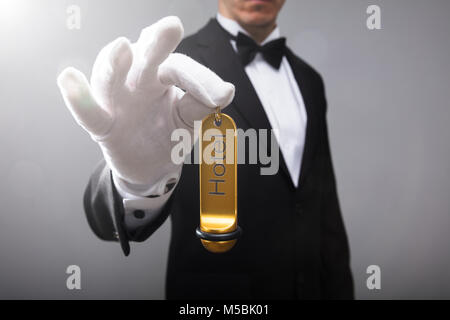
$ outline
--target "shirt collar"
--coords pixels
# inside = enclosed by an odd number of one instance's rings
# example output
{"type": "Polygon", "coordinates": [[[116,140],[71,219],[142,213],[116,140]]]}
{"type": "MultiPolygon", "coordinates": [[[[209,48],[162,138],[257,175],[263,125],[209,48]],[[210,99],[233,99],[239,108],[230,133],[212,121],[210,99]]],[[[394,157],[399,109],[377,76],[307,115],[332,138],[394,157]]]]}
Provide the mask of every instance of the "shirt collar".
{"type": "MultiPolygon", "coordinates": [[[[247,31],[243,28],[235,21],[231,19],[225,17],[219,13],[218,12],[216,17],[219,24],[227,31],[234,36],[237,36],[239,31],[240,32],[246,34],[247,36],[251,37],[247,31]]],[[[280,32],[278,27],[276,27],[266,38],[261,44],[262,46],[266,43],[276,39],[280,37],[280,32]]]]}

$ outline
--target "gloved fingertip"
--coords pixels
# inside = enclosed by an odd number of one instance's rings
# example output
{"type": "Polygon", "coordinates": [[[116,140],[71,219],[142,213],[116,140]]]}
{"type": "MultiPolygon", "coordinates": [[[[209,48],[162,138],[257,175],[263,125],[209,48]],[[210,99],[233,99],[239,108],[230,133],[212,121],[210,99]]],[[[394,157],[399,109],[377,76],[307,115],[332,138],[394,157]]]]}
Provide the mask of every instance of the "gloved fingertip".
{"type": "Polygon", "coordinates": [[[57,85],[58,85],[60,89],[66,91],[66,92],[75,90],[80,87],[80,83],[81,84],[83,80],[83,76],[81,72],[76,69],[72,67],[67,67],[69,68],[64,69],[58,77],[57,80],[57,85]]]}
{"type": "Polygon", "coordinates": [[[140,38],[145,38],[147,43],[144,55],[145,59],[150,59],[156,53],[157,56],[164,54],[164,60],[168,54],[174,51],[183,37],[184,33],[184,29],[180,19],[175,16],[169,16],[164,18],[163,18],[153,25],[143,30],[143,36],[140,38]]]}
{"type": "Polygon", "coordinates": [[[169,36],[180,39],[180,41],[184,34],[184,29],[181,21],[179,17],[175,16],[169,16],[162,18],[158,23],[158,24],[163,31],[169,36]]]}
{"type": "Polygon", "coordinates": [[[235,92],[235,86],[228,82],[223,83],[223,88],[220,96],[216,98],[216,104],[222,108],[224,108],[230,104],[234,98],[235,92]]]}
{"type": "Polygon", "coordinates": [[[121,37],[117,39],[113,49],[111,50],[110,59],[110,63],[113,68],[124,68],[129,69],[132,63],[132,58],[133,58],[132,54],[131,45],[128,39],[124,37],[121,37]]]}

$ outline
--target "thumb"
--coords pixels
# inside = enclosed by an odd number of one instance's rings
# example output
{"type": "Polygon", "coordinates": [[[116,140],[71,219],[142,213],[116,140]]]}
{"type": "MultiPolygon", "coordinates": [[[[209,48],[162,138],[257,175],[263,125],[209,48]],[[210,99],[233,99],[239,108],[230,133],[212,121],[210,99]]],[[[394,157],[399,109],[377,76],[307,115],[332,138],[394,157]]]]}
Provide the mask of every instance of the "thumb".
{"type": "Polygon", "coordinates": [[[83,127],[93,138],[104,136],[109,130],[112,124],[112,119],[109,113],[99,106],[92,94],[91,89],[87,80],[83,73],[74,68],[70,67],[62,71],[56,80],[66,105],[79,125],[83,127]]]}

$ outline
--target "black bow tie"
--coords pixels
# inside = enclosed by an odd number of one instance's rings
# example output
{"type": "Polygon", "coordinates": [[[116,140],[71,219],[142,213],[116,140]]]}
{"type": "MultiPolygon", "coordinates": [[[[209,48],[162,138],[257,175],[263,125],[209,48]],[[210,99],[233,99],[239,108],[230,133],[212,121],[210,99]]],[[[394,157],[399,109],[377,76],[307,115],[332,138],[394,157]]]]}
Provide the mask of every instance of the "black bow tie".
{"type": "Polygon", "coordinates": [[[257,52],[261,53],[264,59],[276,69],[279,69],[282,59],[285,53],[285,44],[286,38],[280,38],[269,42],[262,46],[258,45],[254,40],[243,33],[239,32],[237,37],[235,39],[239,57],[240,57],[242,64],[245,66],[251,62],[254,59],[257,52]]]}

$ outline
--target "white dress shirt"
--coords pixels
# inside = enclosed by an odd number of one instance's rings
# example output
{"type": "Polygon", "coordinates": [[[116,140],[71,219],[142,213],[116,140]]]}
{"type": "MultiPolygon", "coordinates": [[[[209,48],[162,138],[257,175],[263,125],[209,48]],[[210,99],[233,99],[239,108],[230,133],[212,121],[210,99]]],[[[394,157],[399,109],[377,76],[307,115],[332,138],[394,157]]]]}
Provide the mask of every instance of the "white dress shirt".
{"type": "MultiPolygon", "coordinates": [[[[259,98],[276,137],[293,183],[297,188],[305,140],[307,117],[304,101],[290,65],[286,57],[283,57],[279,70],[277,70],[264,60],[261,54],[257,53],[254,59],[244,68],[259,98]]],[[[125,222],[128,228],[138,227],[159,213],[170,196],[174,188],[163,195],[161,191],[156,193],[160,197],[148,198],[133,195],[132,191],[124,189],[114,176],[115,185],[123,199],[125,210],[125,222]],[[133,216],[134,210],[142,210],[146,213],[144,219],[138,219],[133,216]]],[[[231,34],[235,36],[240,32],[250,35],[236,22],[217,13],[217,20],[220,25],[231,34]]],[[[280,37],[279,29],[277,26],[261,44],[261,45],[280,37]]],[[[165,181],[161,182],[151,190],[164,190],[165,181]]],[[[235,40],[230,40],[235,51],[237,51],[235,40]]]]}

